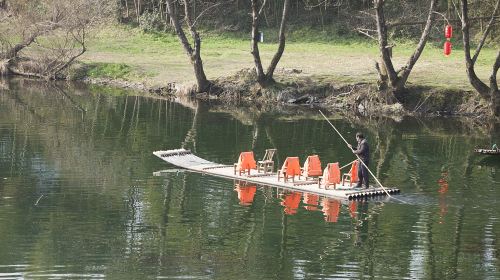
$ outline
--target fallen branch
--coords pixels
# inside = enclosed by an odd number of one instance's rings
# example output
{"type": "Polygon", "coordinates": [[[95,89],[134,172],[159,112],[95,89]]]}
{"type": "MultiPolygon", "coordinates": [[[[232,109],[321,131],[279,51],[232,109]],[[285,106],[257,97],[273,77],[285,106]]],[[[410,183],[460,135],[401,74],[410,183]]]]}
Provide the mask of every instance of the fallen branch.
{"type": "MultiPolygon", "coordinates": [[[[416,21],[414,22],[402,22],[388,23],[387,26],[388,28],[400,26],[422,25],[426,24],[426,21],[416,21]]],[[[488,20],[493,19],[495,23],[495,20],[500,20],[500,16],[496,16],[494,17],[481,17],[471,18],[468,20],[488,20]]],[[[459,23],[460,23],[462,19],[437,19],[436,22],[459,23]]]]}

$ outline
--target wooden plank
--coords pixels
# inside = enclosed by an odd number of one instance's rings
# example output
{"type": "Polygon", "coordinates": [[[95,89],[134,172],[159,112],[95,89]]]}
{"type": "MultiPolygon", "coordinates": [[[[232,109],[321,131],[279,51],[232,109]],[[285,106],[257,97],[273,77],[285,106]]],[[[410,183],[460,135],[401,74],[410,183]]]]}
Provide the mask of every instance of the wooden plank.
{"type": "Polygon", "coordinates": [[[500,155],[500,150],[496,149],[476,149],[473,151],[480,154],[493,155],[500,155]]]}

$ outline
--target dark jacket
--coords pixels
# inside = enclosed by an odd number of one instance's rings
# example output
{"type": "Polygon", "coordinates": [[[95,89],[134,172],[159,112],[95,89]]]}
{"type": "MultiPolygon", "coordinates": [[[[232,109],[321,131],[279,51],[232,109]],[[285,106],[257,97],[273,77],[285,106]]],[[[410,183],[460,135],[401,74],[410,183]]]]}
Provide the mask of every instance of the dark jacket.
{"type": "Polygon", "coordinates": [[[353,153],[358,155],[365,164],[368,164],[369,162],[369,147],[368,143],[366,139],[363,139],[358,145],[356,150],[353,150],[353,153]]]}

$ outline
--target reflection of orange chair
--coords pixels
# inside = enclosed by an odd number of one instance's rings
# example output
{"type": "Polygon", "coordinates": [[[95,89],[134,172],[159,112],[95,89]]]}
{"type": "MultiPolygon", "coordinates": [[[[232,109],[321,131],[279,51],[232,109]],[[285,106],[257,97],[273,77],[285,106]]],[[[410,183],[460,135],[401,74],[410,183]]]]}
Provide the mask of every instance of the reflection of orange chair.
{"type": "Polygon", "coordinates": [[[357,207],[357,202],[353,201],[351,201],[349,205],[350,214],[353,219],[357,218],[356,217],[357,207]]]}
{"type": "Polygon", "coordinates": [[[306,160],[302,169],[302,174],[306,179],[306,181],[308,177],[316,177],[321,176],[322,173],[321,162],[318,155],[310,155],[306,160]]]}
{"type": "Polygon", "coordinates": [[[303,202],[305,204],[304,208],[309,211],[316,211],[318,208],[319,196],[315,194],[308,193],[304,193],[303,202]]]}
{"type": "Polygon", "coordinates": [[[282,200],[281,205],[285,206],[284,212],[289,215],[293,215],[296,214],[298,208],[300,203],[302,193],[298,192],[290,192],[292,193],[285,194],[284,197],[283,202],[282,200]]]}
{"type": "Polygon", "coordinates": [[[328,189],[332,184],[336,189],[336,184],[340,184],[340,170],[338,162],[334,163],[331,163],[327,164],[326,168],[324,169],[323,176],[319,178],[318,183],[320,189],[322,185],[325,189],[328,189]]]}
{"type": "Polygon", "coordinates": [[[447,212],[448,212],[445,193],[446,194],[447,193],[449,188],[448,177],[448,173],[449,172],[445,171],[441,173],[441,177],[438,181],[438,186],[439,184],[440,188],[438,191],[440,193],[439,198],[440,213],[439,216],[439,223],[441,224],[444,222],[443,219],[447,212]]]}
{"type": "Polygon", "coordinates": [[[301,170],[300,165],[298,157],[287,157],[282,167],[278,172],[278,182],[280,179],[280,177],[283,177],[285,182],[287,181],[289,176],[292,176],[292,181],[294,181],[294,177],[298,175],[300,180],[301,170]]]}
{"type": "Polygon", "coordinates": [[[324,217],[325,221],[330,222],[337,222],[339,216],[341,204],[338,200],[325,198],[322,201],[322,210],[324,214],[325,218],[324,217]]]}
{"type": "Polygon", "coordinates": [[[358,182],[358,170],[359,166],[358,165],[358,161],[354,161],[351,166],[349,173],[344,173],[342,177],[342,185],[344,185],[344,181],[349,181],[349,186],[351,187],[353,183],[358,182]]]}
{"type": "Polygon", "coordinates": [[[256,185],[248,185],[248,186],[241,184],[236,184],[235,190],[238,194],[238,199],[240,200],[240,204],[246,206],[251,205],[253,201],[256,191],[256,185]]]}
{"type": "Polygon", "coordinates": [[[238,161],[239,162],[234,164],[234,173],[236,176],[236,172],[239,171],[239,175],[246,170],[247,170],[249,176],[250,174],[250,169],[256,169],[256,162],[254,158],[254,155],[252,151],[248,152],[241,152],[238,161]]]}
{"type": "Polygon", "coordinates": [[[438,184],[440,187],[441,188],[437,191],[442,194],[443,194],[447,192],[449,187],[448,180],[448,174],[447,172],[443,172],[441,175],[443,176],[438,180],[438,184]]]}

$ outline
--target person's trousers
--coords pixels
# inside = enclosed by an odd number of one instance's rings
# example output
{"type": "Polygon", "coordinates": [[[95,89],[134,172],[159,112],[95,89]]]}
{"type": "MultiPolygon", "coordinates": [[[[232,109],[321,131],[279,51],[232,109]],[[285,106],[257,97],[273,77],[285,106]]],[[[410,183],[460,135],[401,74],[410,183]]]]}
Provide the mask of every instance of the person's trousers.
{"type": "MultiPolygon", "coordinates": [[[[357,186],[362,187],[360,186],[364,185],[367,187],[369,187],[369,173],[367,168],[360,162],[359,161],[358,168],[358,181],[359,179],[357,186]]],[[[367,163],[365,162],[365,164],[369,164],[367,163]]]]}

